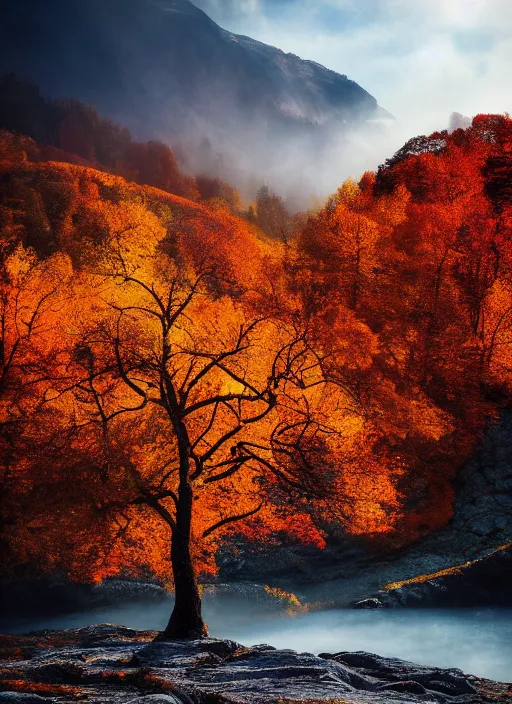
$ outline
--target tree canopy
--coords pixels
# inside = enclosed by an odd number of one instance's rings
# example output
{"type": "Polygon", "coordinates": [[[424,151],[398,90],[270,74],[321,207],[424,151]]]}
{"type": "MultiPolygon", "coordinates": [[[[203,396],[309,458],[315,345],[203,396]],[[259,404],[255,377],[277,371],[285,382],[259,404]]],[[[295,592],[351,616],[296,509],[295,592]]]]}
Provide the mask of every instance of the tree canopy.
{"type": "Polygon", "coordinates": [[[141,186],[90,166],[47,160],[28,138],[1,131],[0,196],[1,249],[0,266],[0,480],[6,499],[2,503],[2,542],[9,571],[64,570],[75,579],[97,580],[112,574],[148,571],[173,584],[189,608],[175,611],[168,629],[174,635],[202,630],[196,576],[216,573],[216,550],[230,534],[271,542],[284,533],[292,540],[323,546],[330,530],[341,530],[385,548],[400,547],[446,524],[452,512],[454,473],[473,450],[487,423],[510,401],[512,328],[511,245],[512,206],[507,177],[512,135],[509,117],[481,115],[466,129],[414,139],[378,170],[343,184],[295,233],[287,233],[283,204],[264,188],[259,194],[255,214],[267,224],[259,228],[236,215],[240,207],[235,190],[207,176],[197,180],[203,203],[186,198],[161,185],[174,168],[170,154],[157,144],[143,148],[152,165],[141,186]]]}

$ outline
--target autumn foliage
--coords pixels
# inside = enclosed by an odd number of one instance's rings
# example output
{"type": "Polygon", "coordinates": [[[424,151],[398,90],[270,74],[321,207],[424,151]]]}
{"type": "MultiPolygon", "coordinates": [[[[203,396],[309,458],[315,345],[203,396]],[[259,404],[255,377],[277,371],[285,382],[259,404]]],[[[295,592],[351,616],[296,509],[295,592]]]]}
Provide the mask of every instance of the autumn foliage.
{"type": "MultiPolygon", "coordinates": [[[[31,158],[32,143],[6,132],[0,133],[1,311],[0,383],[2,539],[10,569],[65,570],[76,579],[98,580],[108,575],[149,570],[166,582],[172,579],[171,539],[188,531],[196,574],[214,574],[217,546],[231,533],[271,543],[279,535],[321,546],[330,530],[339,529],[391,548],[402,546],[444,525],[451,516],[455,471],[474,449],[484,429],[511,397],[512,233],[512,122],[508,117],[480,115],[469,129],[414,139],[377,171],[342,185],[319,212],[310,213],[298,235],[274,238],[232,214],[240,208],[234,192],[208,177],[198,180],[204,204],[149,186],[138,186],[116,175],[80,165],[31,158]],[[189,525],[181,513],[190,504],[189,525]],[[217,197],[231,207],[215,207],[217,197]]],[[[155,146],[151,157],[165,170],[167,156],[155,146]]]]}

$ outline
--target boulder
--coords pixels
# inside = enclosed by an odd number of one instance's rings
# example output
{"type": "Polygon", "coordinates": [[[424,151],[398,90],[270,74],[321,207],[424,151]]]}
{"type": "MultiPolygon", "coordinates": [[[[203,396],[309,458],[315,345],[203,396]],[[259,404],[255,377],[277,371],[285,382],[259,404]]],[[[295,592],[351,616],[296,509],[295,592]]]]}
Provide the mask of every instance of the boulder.
{"type": "Polygon", "coordinates": [[[378,680],[384,680],[384,684],[379,684],[379,689],[395,689],[395,691],[404,691],[416,689],[416,693],[434,692],[451,696],[457,696],[477,693],[476,689],[460,669],[447,669],[418,665],[395,658],[386,658],[362,652],[350,653],[342,652],[332,655],[322,655],[322,657],[356,668],[367,677],[378,680]],[[419,684],[424,691],[420,692],[419,684]]]}

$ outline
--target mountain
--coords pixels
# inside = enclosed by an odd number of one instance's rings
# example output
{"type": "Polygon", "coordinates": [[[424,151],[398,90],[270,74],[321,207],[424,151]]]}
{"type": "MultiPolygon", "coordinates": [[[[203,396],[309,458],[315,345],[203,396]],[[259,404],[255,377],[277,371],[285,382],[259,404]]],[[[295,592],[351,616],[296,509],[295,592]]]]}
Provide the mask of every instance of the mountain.
{"type": "Polygon", "coordinates": [[[320,149],[330,134],[342,132],[385,115],[374,98],[355,82],[312,61],[306,61],[249,38],[225,31],[189,0],[9,0],[3,0],[0,28],[0,72],[13,72],[38,84],[43,92],[53,97],[76,98],[90,104],[109,117],[128,125],[137,137],[165,139],[173,143],[184,142],[190,160],[200,159],[210,171],[224,168],[215,153],[222,153],[225,161],[247,168],[250,163],[253,171],[264,170],[275,156],[277,148],[287,150],[288,160],[298,148],[320,149]]]}

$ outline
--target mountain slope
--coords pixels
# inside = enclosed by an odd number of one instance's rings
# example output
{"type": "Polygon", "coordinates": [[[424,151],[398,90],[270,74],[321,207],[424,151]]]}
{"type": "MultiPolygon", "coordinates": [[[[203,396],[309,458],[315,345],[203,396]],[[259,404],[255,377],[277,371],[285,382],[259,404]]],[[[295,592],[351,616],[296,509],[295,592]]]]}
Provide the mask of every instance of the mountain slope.
{"type": "Polygon", "coordinates": [[[281,247],[269,239],[256,227],[224,210],[216,211],[204,205],[150,186],[136,184],[123,178],[85,165],[46,160],[42,154],[33,152],[38,147],[29,139],[20,139],[8,132],[0,132],[0,220],[6,237],[9,233],[23,246],[32,248],[42,259],[59,251],[69,256],[76,267],[82,266],[79,253],[89,240],[96,247],[101,244],[103,234],[117,225],[112,213],[117,211],[127,213],[133,208],[139,212],[138,221],[145,223],[156,217],[165,225],[170,241],[187,257],[203,257],[205,251],[241,285],[253,286],[256,279],[261,278],[270,261],[278,260],[281,255],[281,247]]]}
{"type": "Polygon", "coordinates": [[[74,97],[91,104],[108,116],[128,125],[138,137],[157,137],[199,145],[206,136],[217,150],[228,156],[243,151],[249,161],[253,158],[250,142],[258,141],[258,150],[270,157],[275,154],[276,145],[288,145],[292,139],[312,139],[320,144],[330,129],[337,129],[348,123],[359,123],[381,115],[375,99],[356,83],[311,61],[306,61],[246,37],[234,35],[222,29],[188,0],[87,0],[4,0],[0,28],[0,72],[14,72],[37,83],[45,93],[58,97],[74,97]]]}

